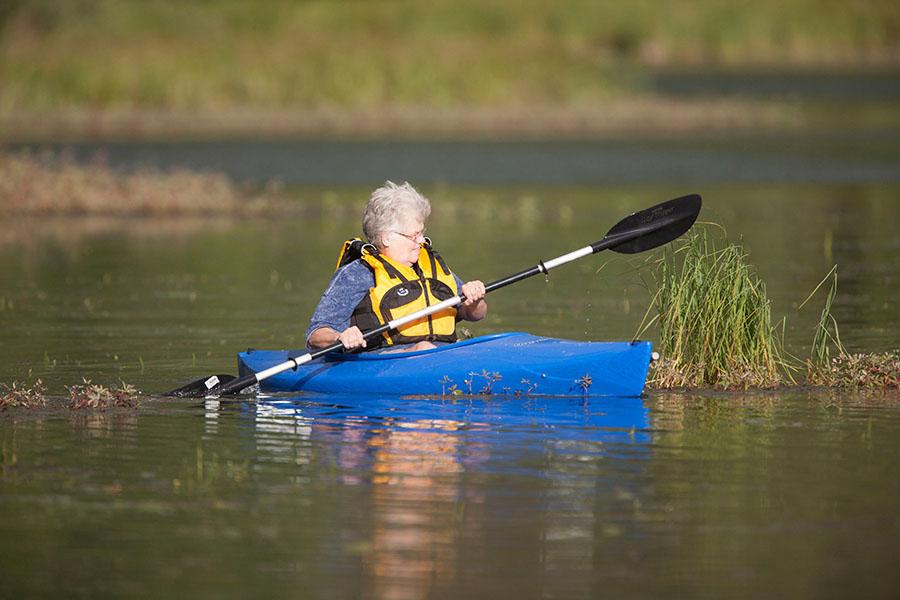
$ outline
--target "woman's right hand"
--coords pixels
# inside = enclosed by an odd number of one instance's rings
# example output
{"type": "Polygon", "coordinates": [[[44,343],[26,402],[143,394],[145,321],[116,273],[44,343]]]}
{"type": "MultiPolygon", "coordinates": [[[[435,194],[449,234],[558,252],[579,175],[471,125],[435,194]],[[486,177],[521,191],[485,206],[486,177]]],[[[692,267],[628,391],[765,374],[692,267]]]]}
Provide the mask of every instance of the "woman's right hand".
{"type": "Polygon", "coordinates": [[[366,347],[366,342],[360,329],[356,326],[351,326],[339,334],[338,339],[343,345],[346,350],[352,350],[361,347],[366,347]]]}
{"type": "Polygon", "coordinates": [[[308,347],[312,349],[322,349],[333,345],[339,341],[347,351],[362,347],[366,347],[366,342],[360,329],[354,325],[341,332],[339,332],[329,327],[321,327],[313,331],[310,335],[307,341],[308,347]]]}

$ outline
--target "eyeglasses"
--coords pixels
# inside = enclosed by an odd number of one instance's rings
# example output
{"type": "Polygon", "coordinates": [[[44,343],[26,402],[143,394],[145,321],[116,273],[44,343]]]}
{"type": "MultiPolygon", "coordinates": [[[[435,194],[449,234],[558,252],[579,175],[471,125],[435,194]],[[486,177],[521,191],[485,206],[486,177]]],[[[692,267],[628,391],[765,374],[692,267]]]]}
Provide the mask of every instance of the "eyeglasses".
{"type": "Polygon", "coordinates": [[[425,233],[426,235],[426,229],[423,228],[422,230],[416,233],[412,234],[405,234],[396,230],[391,232],[406,238],[412,242],[417,244],[426,240],[425,233]]]}

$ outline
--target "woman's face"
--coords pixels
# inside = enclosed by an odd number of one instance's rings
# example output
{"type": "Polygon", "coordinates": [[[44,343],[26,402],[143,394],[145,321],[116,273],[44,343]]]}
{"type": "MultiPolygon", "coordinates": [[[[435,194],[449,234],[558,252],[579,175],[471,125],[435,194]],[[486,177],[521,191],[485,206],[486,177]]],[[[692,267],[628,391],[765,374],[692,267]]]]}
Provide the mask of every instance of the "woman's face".
{"type": "Polygon", "coordinates": [[[408,266],[413,265],[418,259],[421,245],[424,241],[425,229],[425,224],[417,219],[411,218],[400,222],[397,227],[386,234],[383,238],[384,247],[381,251],[390,259],[408,266]]]}

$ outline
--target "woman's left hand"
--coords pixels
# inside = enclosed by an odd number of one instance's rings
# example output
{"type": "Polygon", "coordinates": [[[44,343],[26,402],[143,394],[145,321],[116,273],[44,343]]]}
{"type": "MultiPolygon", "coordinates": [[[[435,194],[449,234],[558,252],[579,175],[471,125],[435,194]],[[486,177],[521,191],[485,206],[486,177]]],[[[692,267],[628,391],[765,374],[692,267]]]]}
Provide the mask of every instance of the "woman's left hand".
{"type": "Polygon", "coordinates": [[[461,293],[465,298],[463,305],[467,307],[472,306],[482,301],[486,294],[485,286],[483,282],[479,280],[473,280],[462,285],[461,293]]]}
{"type": "Polygon", "coordinates": [[[461,287],[460,292],[465,298],[460,309],[459,315],[464,319],[468,321],[477,321],[483,319],[487,312],[487,304],[485,300],[486,291],[485,286],[481,280],[475,280],[466,283],[461,287]]]}

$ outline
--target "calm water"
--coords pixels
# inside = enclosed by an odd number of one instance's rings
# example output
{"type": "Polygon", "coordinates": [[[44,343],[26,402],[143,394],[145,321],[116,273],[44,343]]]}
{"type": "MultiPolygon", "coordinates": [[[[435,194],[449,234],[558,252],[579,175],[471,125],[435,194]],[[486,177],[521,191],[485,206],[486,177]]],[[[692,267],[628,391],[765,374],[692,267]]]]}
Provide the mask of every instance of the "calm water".
{"type": "Polygon", "coordinates": [[[704,597],[895,597],[900,584],[897,572],[900,410],[872,399],[791,393],[774,396],[685,397],[673,396],[581,402],[560,400],[443,402],[337,398],[222,403],[184,402],[152,403],[132,413],[60,414],[4,421],[0,436],[3,446],[0,558],[6,597],[53,596],[364,597],[704,597]]]}
{"type": "MultiPolygon", "coordinates": [[[[863,395],[845,392],[793,391],[775,394],[649,394],[645,398],[578,401],[543,399],[449,401],[347,397],[275,397],[239,402],[171,401],[150,397],[138,411],[6,413],[0,417],[0,597],[52,596],[367,597],[390,598],[525,597],[898,597],[900,581],[895,565],[900,543],[900,398],[897,393],[863,395]]],[[[85,377],[110,385],[122,377],[152,395],[209,372],[234,372],[234,352],[244,348],[297,346],[344,237],[355,234],[366,187],[298,187],[296,196],[309,210],[293,221],[78,221],[5,223],[0,238],[0,382],[41,376],[55,395],[85,377]]],[[[824,295],[800,312],[795,309],[834,264],[839,264],[839,291],[834,312],[850,350],[878,351],[896,348],[900,335],[900,206],[896,154],[874,144],[865,155],[840,160],[823,146],[805,164],[843,164],[845,177],[739,178],[713,173],[686,186],[677,178],[648,185],[500,185],[425,184],[436,208],[428,233],[462,277],[492,280],[599,239],[622,215],[694,190],[707,201],[701,219],[725,225],[731,239],[742,239],[767,286],[776,316],[786,318],[786,344],[801,357],[807,349],[824,295]],[[860,163],[891,176],[863,178],[860,163]]],[[[470,329],[476,334],[515,329],[579,339],[624,339],[636,334],[647,306],[651,255],[626,258],[606,253],[492,294],[490,317],[470,329]]],[[[759,151],[730,147],[728,151],[752,161],[759,151]]],[[[683,164],[702,159],[685,146],[683,164]]]]}

